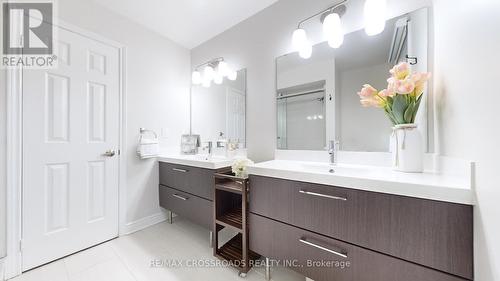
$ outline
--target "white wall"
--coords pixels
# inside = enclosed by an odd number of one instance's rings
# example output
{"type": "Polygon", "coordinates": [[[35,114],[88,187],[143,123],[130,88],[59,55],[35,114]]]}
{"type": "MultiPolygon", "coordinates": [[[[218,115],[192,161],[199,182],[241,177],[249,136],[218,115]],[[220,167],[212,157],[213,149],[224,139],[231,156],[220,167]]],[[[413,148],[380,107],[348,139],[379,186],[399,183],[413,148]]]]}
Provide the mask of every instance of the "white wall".
{"type": "Polygon", "coordinates": [[[127,156],[127,222],[132,222],[159,212],[158,199],[158,184],[159,178],[157,165],[155,160],[142,161],[137,158],[135,152],[140,126],[159,132],[163,131],[162,141],[164,145],[180,147],[180,134],[189,130],[189,96],[190,74],[190,56],[189,51],[167,39],[97,5],[93,1],[83,0],[65,0],[59,2],[59,17],[65,21],[126,45],[127,49],[127,90],[127,135],[126,140],[127,156]]]}
{"type": "Polygon", "coordinates": [[[474,210],[475,266],[475,281],[491,281],[500,280],[500,206],[498,202],[500,197],[500,141],[499,120],[500,89],[497,84],[500,80],[500,57],[497,53],[500,49],[500,37],[498,31],[500,24],[500,2],[496,0],[478,0],[474,1],[458,0],[435,0],[435,72],[434,76],[436,103],[437,123],[439,134],[439,152],[443,154],[477,161],[475,183],[477,204],[474,210]]]}
{"type": "MultiPolygon", "coordinates": [[[[276,146],[276,111],[275,90],[275,58],[291,52],[291,34],[299,21],[336,2],[331,0],[282,0],[205,43],[195,48],[191,52],[193,66],[215,57],[222,56],[230,63],[234,64],[236,68],[247,68],[247,122],[248,156],[255,161],[273,159],[276,146]]],[[[351,0],[348,4],[348,9],[343,18],[344,29],[348,32],[353,31],[362,27],[363,0],[351,0]]],[[[402,14],[430,4],[432,0],[411,0],[407,1],[393,0],[388,0],[388,18],[402,14]]],[[[320,21],[306,26],[313,44],[322,41],[320,21]]]]}
{"type": "Polygon", "coordinates": [[[338,100],[339,104],[338,109],[340,111],[338,115],[340,120],[336,123],[340,126],[338,139],[340,140],[340,146],[342,150],[352,151],[389,152],[389,137],[392,131],[391,128],[392,125],[382,110],[378,108],[365,108],[360,105],[359,96],[355,94],[361,89],[361,85],[365,84],[369,84],[379,90],[387,87],[386,80],[389,75],[390,65],[385,63],[378,65],[343,71],[338,71],[338,80],[336,84],[338,93],[338,100]]]}

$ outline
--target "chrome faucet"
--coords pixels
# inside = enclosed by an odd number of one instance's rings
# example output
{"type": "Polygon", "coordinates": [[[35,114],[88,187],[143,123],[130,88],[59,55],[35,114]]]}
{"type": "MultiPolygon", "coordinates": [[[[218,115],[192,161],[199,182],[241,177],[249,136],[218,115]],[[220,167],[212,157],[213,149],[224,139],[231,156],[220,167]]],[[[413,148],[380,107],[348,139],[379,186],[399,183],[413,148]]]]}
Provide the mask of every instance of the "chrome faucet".
{"type": "Polygon", "coordinates": [[[203,151],[208,150],[207,161],[208,159],[208,158],[212,156],[213,150],[213,142],[211,141],[207,141],[205,146],[202,147],[203,151]]]}
{"type": "Polygon", "coordinates": [[[329,147],[328,152],[330,156],[330,164],[333,165],[337,164],[337,160],[339,145],[339,141],[330,140],[329,143],[329,147]]]}
{"type": "Polygon", "coordinates": [[[213,145],[212,141],[208,141],[207,146],[209,156],[212,156],[213,149],[213,145]]]}

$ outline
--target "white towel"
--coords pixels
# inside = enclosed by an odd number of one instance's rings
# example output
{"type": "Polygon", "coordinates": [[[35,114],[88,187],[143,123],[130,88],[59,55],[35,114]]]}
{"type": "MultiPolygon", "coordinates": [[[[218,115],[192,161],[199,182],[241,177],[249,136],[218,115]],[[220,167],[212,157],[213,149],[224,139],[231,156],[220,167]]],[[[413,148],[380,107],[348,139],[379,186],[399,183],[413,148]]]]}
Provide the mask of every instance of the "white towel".
{"type": "Polygon", "coordinates": [[[141,136],[137,150],[137,153],[141,159],[153,158],[158,156],[159,152],[159,143],[158,139],[154,138],[147,138],[143,136],[141,136]]]}

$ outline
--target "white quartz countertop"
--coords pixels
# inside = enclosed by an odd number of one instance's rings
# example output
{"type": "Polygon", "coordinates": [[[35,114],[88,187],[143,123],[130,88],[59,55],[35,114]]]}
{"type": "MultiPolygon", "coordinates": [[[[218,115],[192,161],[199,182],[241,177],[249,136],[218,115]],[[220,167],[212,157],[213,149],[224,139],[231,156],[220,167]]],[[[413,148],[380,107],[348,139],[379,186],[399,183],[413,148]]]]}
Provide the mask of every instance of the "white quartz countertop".
{"type": "Polygon", "coordinates": [[[250,174],[320,184],[329,185],[347,188],[398,195],[456,203],[473,205],[474,201],[470,178],[465,175],[461,176],[425,172],[423,173],[404,173],[392,170],[391,168],[370,166],[337,164],[336,166],[331,166],[327,163],[310,162],[286,160],[271,160],[273,161],[262,162],[251,166],[247,169],[250,174]],[[331,168],[335,171],[333,173],[329,172],[331,168]]]}
{"type": "Polygon", "coordinates": [[[202,168],[213,169],[218,169],[230,166],[232,165],[233,161],[232,159],[218,156],[210,156],[202,154],[192,155],[170,154],[162,154],[157,157],[157,160],[160,162],[172,163],[174,164],[190,166],[202,168]]]}

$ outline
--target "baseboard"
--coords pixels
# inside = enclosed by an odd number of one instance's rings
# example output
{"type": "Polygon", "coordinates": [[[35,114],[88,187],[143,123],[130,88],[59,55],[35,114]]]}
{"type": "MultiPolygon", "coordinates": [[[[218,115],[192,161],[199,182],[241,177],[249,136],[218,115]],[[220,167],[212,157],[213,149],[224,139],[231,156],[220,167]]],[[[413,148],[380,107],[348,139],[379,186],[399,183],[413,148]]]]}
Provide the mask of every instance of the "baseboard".
{"type": "Polygon", "coordinates": [[[142,230],[146,228],[162,222],[166,220],[167,218],[167,212],[163,210],[161,210],[161,211],[157,213],[140,219],[126,224],[122,230],[120,234],[121,235],[126,235],[142,230]]]}

